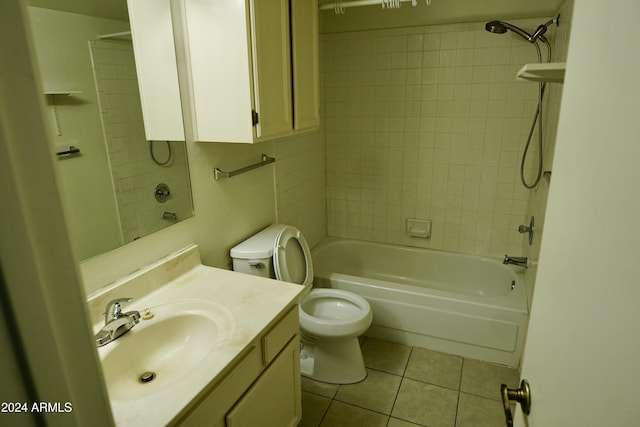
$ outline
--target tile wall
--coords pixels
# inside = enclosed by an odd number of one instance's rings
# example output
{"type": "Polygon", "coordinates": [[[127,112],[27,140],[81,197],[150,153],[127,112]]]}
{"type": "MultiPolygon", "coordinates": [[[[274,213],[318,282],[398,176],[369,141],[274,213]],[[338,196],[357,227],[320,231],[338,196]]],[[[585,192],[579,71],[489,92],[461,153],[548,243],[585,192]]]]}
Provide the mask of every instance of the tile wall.
{"type": "MultiPolygon", "coordinates": [[[[537,262],[540,253],[541,233],[544,224],[548,194],[553,175],[553,161],[563,85],[559,84],[547,84],[545,96],[547,100],[544,112],[545,135],[543,153],[545,171],[550,171],[552,174],[542,179],[540,185],[533,191],[529,192],[529,215],[534,216],[537,230],[532,245],[526,247],[522,254],[537,262]]],[[[559,10],[560,17],[558,27],[554,30],[553,61],[566,61],[568,54],[569,35],[571,30],[574,0],[565,0],[559,10]]],[[[526,272],[526,283],[531,284],[535,283],[537,268],[528,268],[526,272]]],[[[533,286],[528,286],[528,300],[530,304],[533,297],[533,286]]]]}
{"type": "MultiPolygon", "coordinates": [[[[192,208],[184,142],[171,142],[171,150],[172,160],[165,166],[156,165],[151,159],[148,143],[145,136],[132,45],[128,42],[100,40],[90,42],[90,46],[105,140],[110,163],[118,210],[124,242],[128,242],[164,227],[169,224],[168,220],[162,218],[162,211],[175,212],[178,218],[183,219],[192,215],[192,208]],[[165,203],[158,203],[154,196],[154,189],[158,183],[166,183],[171,191],[171,198],[165,203]]],[[[170,155],[165,141],[154,141],[154,153],[159,162],[164,162],[170,155]]]]}
{"type": "MultiPolygon", "coordinates": [[[[485,32],[484,22],[330,34],[323,35],[322,66],[327,183],[327,227],[328,235],[491,256],[523,252],[524,238],[514,230],[527,219],[529,192],[520,185],[519,169],[520,158],[537,104],[537,84],[514,81],[515,72],[525,63],[537,61],[535,50],[529,43],[510,33],[501,35],[485,32]],[[431,239],[409,238],[405,233],[406,218],[430,219],[433,223],[431,239]]],[[[527,29],[537,28],[542,19],[513,20],[512,23],[527,29]]]]}
{"type": "Polygon", "coordinates": [[[320,130],[293,137],[280,139],[275,142],[275,156],[277,160],[275,164],[276,186],[277,221],[281,223],[290,224],[300,229],[311,247],[315,245],[326,236],[326,219],[325,150],[323,142],[323,132],[320,130]]]}

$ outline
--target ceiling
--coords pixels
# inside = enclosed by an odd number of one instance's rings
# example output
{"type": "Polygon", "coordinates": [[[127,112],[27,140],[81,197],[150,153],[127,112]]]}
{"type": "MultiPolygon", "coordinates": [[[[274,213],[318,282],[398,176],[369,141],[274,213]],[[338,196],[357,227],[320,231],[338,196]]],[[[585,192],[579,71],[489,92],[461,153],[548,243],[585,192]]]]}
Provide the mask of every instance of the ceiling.
{"type": "MultiPolygon", "coordinates": [[[[382,10],[381,6],[370,6],[346,9],[344,15],[337,15],[332,11],[324,11],[320,13],[321,32],[331,32],[350,31],[377,28],[404,27],[408,26],[468,22],[497,19],[508,19],[549,16],[553,16],[564,0],[433,0],[428,7],[425,0],[418,0],[418,6],[414,8],[408,3],[403,3],[401,8],[396,10],[382,10]]],[[[26,0],[27,5],[117,20],[128,21],[128,17],[126,0],[26,0]]],[[[319,0],[320,5],[336,3],[337,0],[319,0]]],[[[346,5],[350,0],[344,0],[346,5]]]]}
{"type": "Polygon", "coordinates": [[[126,0],[26,0],[26,3],[31,6],[56,10],[98,17],[123,21],[128,21],[127,3],[126,0]]]}
{"type": "MultiPolygon", "coordinates": [[[[363,30],[378,28],[387,28],[483,21],[492,20],[507,20],[520,18],[547,17],[553,16],[565,0],[431,0],[431,6],[426,6],[426,0],[417,0],[418,6],[412,7],[410,3],[402,3],[400,9],[382,9],[380,0],[380,5],[346,8],[344,14],[335,14],[333,10],[321,11],[320,16],[320,27],[322,33],[363,30]]],[[[338,0],[318,0],[321,5],[332,4],[338,0]]],[[[343,0],[342,4],[348,4],[350,0],[343,0]]]]}

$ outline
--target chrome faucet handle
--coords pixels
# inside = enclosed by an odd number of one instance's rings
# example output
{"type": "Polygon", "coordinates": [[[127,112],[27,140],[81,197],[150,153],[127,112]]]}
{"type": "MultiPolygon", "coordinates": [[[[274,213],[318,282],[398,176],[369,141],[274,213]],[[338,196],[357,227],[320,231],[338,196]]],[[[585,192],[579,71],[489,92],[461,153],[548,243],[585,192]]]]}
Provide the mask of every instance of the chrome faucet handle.
{"type": "Polygon", "coordinates": [[[107,304],[104,315],[105,317],[105,325],[111,321],[117,319],[122,316],[122,312],[121,303],[125,302],[129,302],[134,299],[130,297],[125,298],[118,298],[111,301],[107,304]]]}
{"type": "Polygon", "coordinates": [[[519,233],[528,233],[529,235],[528,237],[529,245],[532,245],[534,232],[535,220],[534,216],[531,216],[529,226],[524,225],[520,225],[518,228],[519,233]]]}
{"type": "Polygon", "coordinates": [[[140,321],[141,315],[139,311],[130,311],[125,313],[122,315],[128,317],[133,324],[138,324],[140,321]]]}

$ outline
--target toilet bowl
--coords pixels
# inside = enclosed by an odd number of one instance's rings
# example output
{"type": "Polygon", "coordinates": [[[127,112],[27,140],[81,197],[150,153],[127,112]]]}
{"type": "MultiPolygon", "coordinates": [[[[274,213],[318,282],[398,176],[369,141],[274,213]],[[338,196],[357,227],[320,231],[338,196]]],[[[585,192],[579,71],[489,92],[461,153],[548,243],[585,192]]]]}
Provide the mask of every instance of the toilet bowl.
{"type": "Polygon", "coordinates": [[[300,303],[300,325],[307,333],[317,337],[357,337],[363,334],[371,324],[371,312],[368,302],[363,298],[353,293],[326,288],[324,289],[315,289],[300,303]]]}
{"type": "Polygon", "coordinates": [[[367,376],[359,344],[358,337],[366,331],[372,322],[372,315],[370,306],[364,298],[347,291],[326,288],[312,289],[313,269],[310,250],[304,236],[294,227],[282,224],[275,224],[260,232],[232,249],[233,269],[237,271],[276,279],[302,285],[307,289],[301,296],[299,308],[301,347],[301,375],[320,381],[338,384],[349,384],[361,381],[367,376]]]}

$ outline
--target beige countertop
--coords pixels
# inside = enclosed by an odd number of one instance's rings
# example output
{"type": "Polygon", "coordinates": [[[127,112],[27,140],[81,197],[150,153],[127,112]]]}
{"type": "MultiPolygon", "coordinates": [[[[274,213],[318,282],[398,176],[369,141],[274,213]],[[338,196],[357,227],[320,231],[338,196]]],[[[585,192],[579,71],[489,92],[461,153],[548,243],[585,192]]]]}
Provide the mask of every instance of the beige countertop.
{"type": "MultiPolygon", "coordinates": [[[[104,325],[103,313],[107,302],[115,298],[134,297],[133,301],[123,307],[123,311],[137,310],[143,313],[148,307],[155,316],[149,320],[143,320],[129,332],[116,340],[97,349],[101,359],[127,341],[136,339],[137,328],[147,322],[158,322],[171,315],[171,307],[181,307],[174,304],[177,300],[188,305],[190,301],[199,300],[205,308],[208,304],[226,319],[221,324],[226,329],[219,333],[213,350],[196,362],[185,372],[166,380],[159,374],[153,382],[144,384],[136,381],[137,377],[134,372],[123,393],[122,381],[117,388],[107,379],[107,388],[116,425],[123,426],[150,425],[165,425],[170,422],[196,399],[208,385],[216,382],[226,373],[225,369],[242,356],[247,348],[283,314],[296,304],[302,290],[301,286],[201,265],[197,246],[193,245],[167,257],[91,295],[88,302],[91,317],[94,324],[94,333],[104,325]]],[[[131,365],[135,367],[137,358],[144,359],[145,354],[131,354],[131,365]]]]}

